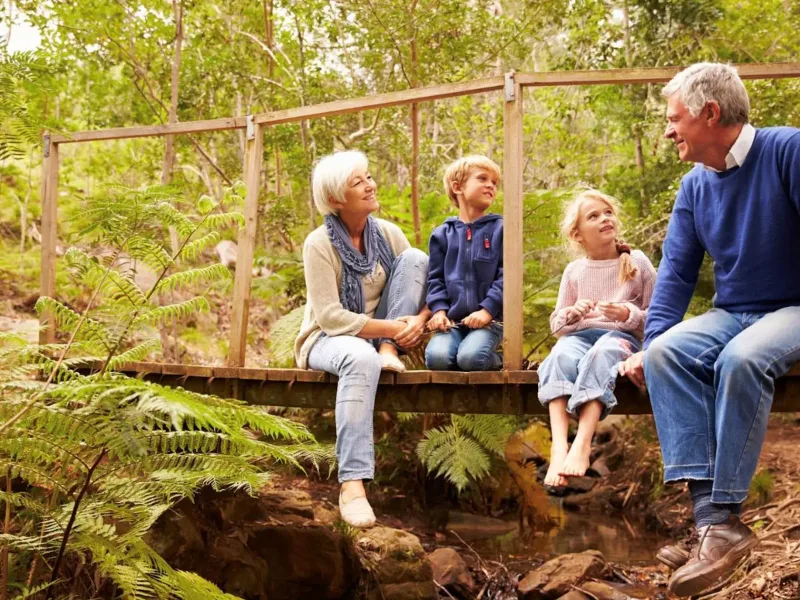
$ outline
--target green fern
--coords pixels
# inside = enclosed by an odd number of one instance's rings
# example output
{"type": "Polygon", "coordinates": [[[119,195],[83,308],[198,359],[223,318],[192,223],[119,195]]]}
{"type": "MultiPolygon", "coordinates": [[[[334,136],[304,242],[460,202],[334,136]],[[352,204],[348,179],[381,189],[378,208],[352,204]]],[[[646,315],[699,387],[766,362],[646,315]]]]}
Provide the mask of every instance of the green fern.
{"type": "Polygon", "coordinates": [[[255,493],[270,480],[270,468],[277,464],[318,467],[333,460],[331,449],[318,445],[306,427],[242,402],[168,387],[115,372],[118,367],[159,354],[160,341],[150,336],[150,326],[168,323],[209,309],[203,296],[159,306],[150,300],[159,291],[192,288],[230,275],[216,266],[176,271],[174,257],[164,249],[163,230],[172,225],[184,236],[181,256],[193,255],[219,237],[209,224],[241,224],[239,216],[212,212],[219,208],[202,202],[200,215],[179,214],[170,207],[174,200],[163,189],[147,188],[138,192],[117,186],[114,192],[126,200],[103,198],[80,216],[83,233],[96,243],[114,248],[113,257],[124,253],[161,268],[158,282],[149,290],[140,290],[132,278],[113,270],[113,259],[96,259],[74,248],[65,257],[75,281],[89,290],[90,306],[81,314],[52,298],[39,298],[37,310],[48,313],[70,342],[30,346],[18,337],[2,334],[0,354],[0,473],[25,481],[26,489],[0,495],[14,513],[13,533],[0,534],[0,541],[25,574],[34,555],[52,568],[18,597],[44,592],[48,598],[65,590],[59,583],[48,587],[48,579],[67,579],[66,564],[89,564],[85,577],[110,579],[124,598],[234,598],[196,575],[174,570],[143,541],[157,519],[180,499],[192,497],[202,486],[255,493]]]}

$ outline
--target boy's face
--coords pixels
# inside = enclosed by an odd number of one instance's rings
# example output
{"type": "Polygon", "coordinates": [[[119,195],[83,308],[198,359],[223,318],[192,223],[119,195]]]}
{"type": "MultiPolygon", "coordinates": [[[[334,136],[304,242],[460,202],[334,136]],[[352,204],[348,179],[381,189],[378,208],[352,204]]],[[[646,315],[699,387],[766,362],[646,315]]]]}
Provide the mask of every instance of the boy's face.
{"type": "Polygon", "coordinates": [[[465,182],[460,186],[458,182],[454,182],[453,187],[458,196],[460,206],[467,206],[481,210],[485,210],[490,207],[496,196],[498,184],[498,179],[491,171],[481,168],[474,168],[470,172],[465,182]]]}

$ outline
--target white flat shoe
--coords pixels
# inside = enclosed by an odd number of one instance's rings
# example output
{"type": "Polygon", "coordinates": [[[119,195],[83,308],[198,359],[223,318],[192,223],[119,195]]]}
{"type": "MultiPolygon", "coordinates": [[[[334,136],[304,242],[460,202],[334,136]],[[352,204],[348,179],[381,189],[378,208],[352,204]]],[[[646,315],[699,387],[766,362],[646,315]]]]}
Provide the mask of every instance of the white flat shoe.
{"type": "Polygon", "coordinates": [[[391,354],[381,354],[382,364],[382,370],[393,371],[391,372],[402,373],[406,371],[406,367],[404,363],[398,357],[391,354]]]}
{"type": "Polygon", "coordinates": [[[375,515],[366,497],[362,496],[354,499],[346,503],[342,503],[342,497],[340,492],[339,499],[339,508],[341,517],[345,522],[354,527],[363,528],[372,527],[376,521],[375,515]]]}

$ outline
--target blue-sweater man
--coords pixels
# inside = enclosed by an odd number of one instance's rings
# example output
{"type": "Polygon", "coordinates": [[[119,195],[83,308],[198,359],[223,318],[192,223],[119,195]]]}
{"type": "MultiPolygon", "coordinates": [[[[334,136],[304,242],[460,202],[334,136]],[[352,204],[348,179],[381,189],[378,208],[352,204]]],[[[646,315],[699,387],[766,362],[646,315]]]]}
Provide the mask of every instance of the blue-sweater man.
{"type": "Polygon", "coordinates": [[[698,535],[691,555],[685,545],[663,547],[657,558],[676,569],[670,581],[670,591],[680,596],[695,595],[731,573],[759,540],[738,518],[753,477],[765,436],[776,381],[800,356],[800,129],[786,127],[755,129],[748,123],[749,99],[737,72],[728,65],[701,63],[682,71],[663,89],[668,101],[666,137],[676,143],[681,160],[700,163],[682,180],[669,225],[645,328],[644,353],[631,357],[619,370],[638,384],[647,383],[661,445],[666,482],[688,481],[698,535]],[[713,310],[683,322],[705,252],[714,260],[715,297],[713,310]]]}
{"type": "Polygon", "coordinates": [[[498,350],[502,335],[503,275],[503,236],[502,217],[486,213],[495,198],[500,174],[499,166],[484,156],[467,156],[454,162],[445,170],[444,183],[449,197],[459,211],[459,216],[449,218],[432,233],[429,244],[429,260],[427,304],[433,315],[427,326],[436,333],[426,348],[426,364],[429,369],[476,371],[498,369],[502,364],[502,356],[498,350]]]}

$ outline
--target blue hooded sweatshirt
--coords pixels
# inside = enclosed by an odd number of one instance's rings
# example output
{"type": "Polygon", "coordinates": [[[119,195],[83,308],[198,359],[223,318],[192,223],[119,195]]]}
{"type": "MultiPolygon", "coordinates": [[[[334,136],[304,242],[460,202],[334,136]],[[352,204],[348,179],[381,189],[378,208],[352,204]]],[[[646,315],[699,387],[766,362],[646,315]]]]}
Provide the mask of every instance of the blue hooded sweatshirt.
{"type": "Polygon", "coordinates": [[[427,304],[432,313],[445,309],[449,319],[459,322],[473,312],[485,308],[497,322],[502,320],[503,294],[503,223],[501,215],[487,214],[471,223],[464,223],[456,217],[450,217],[432,233],[429,243],[429,264],[427,304]]]}

